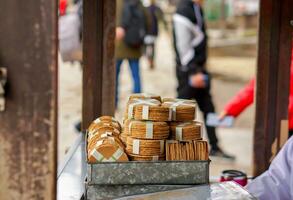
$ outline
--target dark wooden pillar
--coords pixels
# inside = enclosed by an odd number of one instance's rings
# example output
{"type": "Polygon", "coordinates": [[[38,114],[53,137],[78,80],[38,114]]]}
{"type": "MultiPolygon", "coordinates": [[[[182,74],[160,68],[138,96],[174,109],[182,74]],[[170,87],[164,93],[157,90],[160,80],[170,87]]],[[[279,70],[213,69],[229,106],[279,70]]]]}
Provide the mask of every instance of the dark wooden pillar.
{"type": "Polygon", "coordinates": [[[291,0],[260,0],[260,7],[259,30],[258,55],[257,84],[256,99],[256,116],[254,142],[254,174],[258,175],[268,168],[272,154],[272,146],[274,142],[277,149],[280,148],[279,141],[281,130],[287,132],[281,124],[286,124],[286,120],[288,119],[288,104],[290,77],[291,46],[292,36],[292,26],[290,26],[290,20],[292,20],[292,4],[291,0]]]}
{"type": "Polygon", "coordinates": [[[114,50],[115,28],[116,0],[86,0],[84,3],[84,12],[83,45],[84,64],[83,73],[83,109],[82,114],[83,122],[82,124],[83,128],[88,127],[89,123],[97,117],[103,115],[114,115],[115,107],[115,103],[114,99],[115,93],[115,69],[114,50]]]}
{"type": "Polygon", "coordinates": [[[8,82],[9,86],[7,91],[6,106],[5,112],[0,112],[0,199],[19,200],[43,199],[52,200],[56,198],[56,175],[57,153],[57,0],[44,1],[28,0],[24,1],[14,0],[5,0],[0,2],[0,67],[6,67],[8,70],[8,82]]]}

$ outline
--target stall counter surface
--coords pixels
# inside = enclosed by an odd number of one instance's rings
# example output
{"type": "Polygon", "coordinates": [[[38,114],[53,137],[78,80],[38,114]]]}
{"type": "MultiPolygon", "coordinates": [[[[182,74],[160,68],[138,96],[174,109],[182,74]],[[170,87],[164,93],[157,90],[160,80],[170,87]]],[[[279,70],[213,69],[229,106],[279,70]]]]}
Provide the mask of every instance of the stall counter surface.
{"type": "Polygon", "coordinates": [[[197,200],[201,200],[205,199],[212,200],[228,200],[226,199],[233,200],[258,200],[254,197],[239,185],[233,182],[224,182],[222,183],[214,183],[216,184],[198,186],[185,189],[174,190],[143,195],[139,195],[128,197],[123,197],[116,200],[140,200],[144,199],[161,200],[191,200],[189,199],[197,200]]]}

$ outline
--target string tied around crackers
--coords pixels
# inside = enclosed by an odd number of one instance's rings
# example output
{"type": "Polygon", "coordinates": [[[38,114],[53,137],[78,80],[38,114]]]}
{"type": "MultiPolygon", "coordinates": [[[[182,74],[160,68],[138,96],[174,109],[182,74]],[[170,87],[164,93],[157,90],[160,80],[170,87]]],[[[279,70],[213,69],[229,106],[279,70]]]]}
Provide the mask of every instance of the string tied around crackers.
{"type": "Polygon", "coordinates": [[[131,119],[134,117],[134,107],[137,105],[141,105],[143,106],[142,115],[142,119],[147,120],[148,120],[149,112],[149,106],[156,106],[160,105],[160,102],[158,100],[154,99],[132,99],[129,104],[128,107],[128,118],[131,119]]]}

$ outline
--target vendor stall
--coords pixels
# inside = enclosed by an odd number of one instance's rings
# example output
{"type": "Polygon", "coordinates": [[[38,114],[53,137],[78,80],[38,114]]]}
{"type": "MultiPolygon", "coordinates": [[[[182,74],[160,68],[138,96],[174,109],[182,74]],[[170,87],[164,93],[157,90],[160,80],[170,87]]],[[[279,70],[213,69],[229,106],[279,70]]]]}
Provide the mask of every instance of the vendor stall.
{"type": "MultiPolygon", "coordinates": [[[[0,2],[0,65],[6,73],[0,73],[0,80],[5,80],[5,88],[1,82],[0,104],[0,196],[6,199],[56,199],[58,181],[58,199],[82,199],[86,193],[92,196],[96,196],[94,185],[104,184],[108,177],[101,177],[103,182],[98,182],[98,176],[92,177],[88,175],[105,169],[104,165],[86,165],[85,144],[84,137],[80,137],[64,164],[57,175],[57,120],[58,106],[57,102],[58,70],[57,58],[58,54],[57,21],[57,1],[44,0],[40,1],[31,0],[27,1],[10,0],[0,2]],[[87,172],[86,186],[84,184],[86,168],[87,172]]],[[[279,150],[286,139],[288,110],[289,77],[293,19],[292,4],[291,0],[260,0],[260,7],[256,104],[256,116],[254,142],[254,174],[258,175],[268,168],[272,156],[279,150]]],[[[83,116],[82,125],[85,130],[96,117],[104,115],[113,116],[114,112],[115,79],[114,54],[115,22],[115,0],[85,0],[84,4],[83,53],[84,57],[83,86],[83,116]]],[[[194,167],[195,171],[171,171],[180,179],[180,174],[193,173],[192,179],[185,179],[182,185],[208,184],[208,160],[203,161],[191,161],[179,163],[188,166],[186,170],[194,167]]],[[[208,193],[201,193],[211,188],[229,194],[244,193],[243,199],[254,199],[238,187],[233,184],[202,186],[185,190],[162,193],[158,195],[192,194],[197,193],[210,197],[208,193]]],[[[169,170],[174,166],[178,170],[179,161],[167,161],[163,163],[158,161],[153,163],[149,170],[157,170],[163,174],[161,168],[169,170]]],[[[136,170],[144,165],[149,165],[149,162],[138,163],[134,162],[123,166],[133,165],[136,170]]],[[[132,153],[137,153],[137,141],[130,140],[132,153]]],[[[169,180],[160,184],[174,185],[174,180],[169,180]]],[[[105,166],[114,169],[118,167],[116,163],[105,166]]],[[[147,184],[158,184],[152,180],[148,180],[147,184]]],[[[146,118],[146,112],[142,111],[142,119],[146,118]]],[[[171,188],[165,187],[161,190],[167,190],[171,188]]],[[[151,189],[145,192],[155,192],[151,189]]],[[[123,186],[127,182],[120,182],[123,186]]]]}

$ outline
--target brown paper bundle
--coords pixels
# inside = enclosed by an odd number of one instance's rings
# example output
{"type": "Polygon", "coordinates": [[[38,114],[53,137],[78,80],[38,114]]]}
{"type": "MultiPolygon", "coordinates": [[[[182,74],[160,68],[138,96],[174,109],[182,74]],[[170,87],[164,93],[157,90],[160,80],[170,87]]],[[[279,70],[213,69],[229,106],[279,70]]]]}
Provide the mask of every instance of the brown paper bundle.
{"type": "Polygon", "coordinates": [[[164,98],[166,99],[163,99],[162,107],[166,107],[170,110],[169,121],[182,121],[180,122],[188,121],[192,121],[197,118],[196,117],[197,109],[197,105],[196,101],[192,100],[178,99],[164,98]]]}
{"type": "Polygon", "coordinates": [[[133,161],[158,161],[165,160],[165,156],[143,156],[131,154],[128,155],[130,160],[133,161]]]}
{"type": "Polygon", "coordinates": [[[129,100],[128,101],[135,99],[155,99],[161,102],[161,97],[157,95],[145,93],[135,93],[137,94],[133,94],[129,96],[129,100]]]}
{"type": "Polygon", "coordinates": [[[157,139],[155,140],[167,139],[169,136],[169,127],[167,123],[165,122],[161,122],[143,121],[131,121],[128,126],[125,130],[128,129],[129,134],[132,138],[143,139],[157,139]]]}
{"type": "Polygon", "coordinates": [[[110,116],[103,116],[101,117],[100,117],[93,121],[90,125],[88,129],[89,132],[93,132],[94,131],[102,126],[111,126],[115,128],[120,132],[121,132],[121,126],[119,122],[114,118],[110,116]]]}
{"type": "Polygon", "coordinates": [[[136,139],[129,137],[127,137],[127,142],[126,151],[128,154],[132,154],[144,156],[149,156],[164,155],[165,147],[165,141],[163,140],[150,140],[140,139],[136,139]]]}
{"type": "Polygon", "coordinates": [[[160,102],[158,100],[152,99],[133,99],[128,102],[127,110],[126,108],[125,118],[139,120],[159,121],[168,121],[169,117],[169,109],[166,107],[162,107],[160,102]]]}
{"type": "Polygon", "coordinates": [[[92,163],[103,162],[115,162],[120,161],[118,162],[128,161],[128,158],[126,154],[122,148],[111,138],[104,138],[97,143],[92,148],[88,149],[88,162],[94,164],[92,163]]]}
{"type": "Polygon", "coordinates": [[[193,122],[172,122],[168,125],[170,125],[171,139],[179,140],[180,141],[185,140],[183,141],[190,140],[201,140],[202,138],[201,134],[202,130],[202,125],[200,122],[196,122],[192,121],[193,122]]]}

